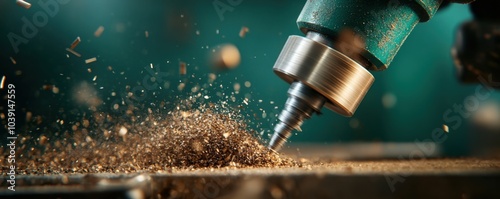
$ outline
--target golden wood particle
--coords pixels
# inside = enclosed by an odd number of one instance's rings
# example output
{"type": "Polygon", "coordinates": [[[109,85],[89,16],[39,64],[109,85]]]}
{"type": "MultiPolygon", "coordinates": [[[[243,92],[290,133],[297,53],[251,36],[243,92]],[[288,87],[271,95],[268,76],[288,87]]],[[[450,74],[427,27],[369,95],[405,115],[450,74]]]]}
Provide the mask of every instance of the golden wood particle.
{"type": "Polygon", "coordinates": [[[65,137],[52,140],[46,135],[40,137],[39,144],[50,150],[40,150],[36,148],[19,150],[19,154],[24,153],[29,155],[20,156],[18,162],[19,174],[80,173],[90,173],[113,172],[119,173],[144,171],[151,172],[159,172],[167,170],[189,168],[194,169],[232,167],[240,168],[257,167],[286,167],[299,165],[290,158],[282,157],[278,154],[270,151],[264,146],[248,131],[246,126],[236,114],[217,105],[211,105],[210,109],[204,106],[191,109],[176,109],[163,116],[156,116],[152,114],[134,122],[106,116],[109,120],[116,122],[112,124],[100,121],[95,117],[87,118],[83,120],[82,126],[71,133],[65,133],[65,137]],[[114,130],[119,133],[109,133],[114,130]]]}

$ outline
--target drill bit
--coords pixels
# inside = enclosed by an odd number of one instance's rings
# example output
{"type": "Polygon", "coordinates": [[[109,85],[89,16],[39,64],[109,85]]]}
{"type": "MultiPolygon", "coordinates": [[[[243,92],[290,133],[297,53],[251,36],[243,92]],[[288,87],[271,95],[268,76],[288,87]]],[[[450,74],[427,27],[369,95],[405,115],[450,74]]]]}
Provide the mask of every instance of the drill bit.
{"type": "Polygon", "coordinates": [[[333,44],[332,39],[327,36],[320,33],[309,31],[306,35],[306,37],[290,36],[278,58],[273,68],[274,72],[281,78],[291,84],[285,106],[278,118],[279,122],[274,129],[274,134],[271,138],[268,148],[277,152],[284,144],[294,129],[301,131],[300,127],[305,119],[309,119],[315,112],[319,114],[322,107],[324,106],[344,116],[351,117],[353,114],[374,80],[373,76],[361,65],[340,52],[332,48],[333,44]]]}
{"type": "Polygon", "coordinates": [[[309,119],[315,112],[319,114],[320,110],[323,106],[326,100],[324,96],[309,87],[301,82],[297,81],[292,83],[288,91],[289,98],[287,100],[284,108],[278,118],[279,122],[274,129],[274,133],[269,144],[268,148],[275,151],[279,151],[286,141],[291,135],[293,130],[295,129],[300,131],[300,127],[302,124],[304,119],[309,119]]]}

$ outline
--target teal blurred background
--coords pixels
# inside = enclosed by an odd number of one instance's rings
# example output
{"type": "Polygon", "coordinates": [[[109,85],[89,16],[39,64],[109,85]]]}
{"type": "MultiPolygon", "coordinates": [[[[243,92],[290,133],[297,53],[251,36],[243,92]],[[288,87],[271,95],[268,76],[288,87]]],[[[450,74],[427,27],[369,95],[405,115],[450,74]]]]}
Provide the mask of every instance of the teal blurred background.
{"type": "MultiPolygon", "coordinates": [[[[238,81],[242,86],[242,92],[236,95],[239,103],[246,95],[252,99],[248,109],[258,114],[259,128],[265,130],[265,138],[276,121],[274,116],[279,113],[287,97],[288,85],[272,72],[272,67],[288,35],[302,35],[295,22],[305,1],[293,0],[255,1],[245,0],[234,6],[223,0],[219,0],[230,9],[220,17],[213,5],[213,1],[168,1],[154,0],[134,1],[112,0],[67,0],[66,4],[57,3],[59,10],[48,17],[45,25],[40,26],[27,43],[19,44],[19,49],[16,53],[8,38],[9,32],[22,36],[23,17],[32,22],[34,17],[45,10],[36,2],[59,2],[55,1],[31,1],[33,6],[27,10],[16,5],[13,1],[0,1],[0,76],[7,76],[7,83],[13,83],[17,86],[19,116],[29,111],[36,115],[41,115],[48,126],[54,126],[55,121],[80,114],[81,105],[77,104],[71,94],[78,85],[88,81],[103,101],[102,108],[110,108],[126,89],[127,84],[131,87],[140,85],[151,63],[168,73],[169,86],[145,93],[146,98],[137,103],[145,111],[149,107],[154,109],[159,101],[170,100],[187,93],[177,91],[178,81],[187,82],[187,90],[197,84],[202,85],[211,69],[209,58],[218,45],[231,43],[237,46],[241,54],[241,64],[234,70],[219,72],[218,84],[224,84],[224,92],[231,92],[232,84],[238,81]],[[83,55],[80,59],[64,51],[78,35],[83,40],[75,50],[83,55]],[[188,77],[183,77],[178,74],[179,61],[187,63],[188,77]],[[54,85],[61,89],[59,93],[47,92],[41,88],[46,84],[54,85]],[[243,39],[238,34],[243,25],[250,30],[243,39]],[[100,26],[106,28],[100,37],[94,37],[94,32],[100,26]],[[83,60],[97,56],[97,63],[86,64],[83,60]],[[243,86],[245,81],[251,82],[250,89],[243,86]],[[266,112],[268,117],[262,118],[262,110],[266,112]],[[108,66],[112,66],[114,73],[108,71],[108,66]],[[13,57],[17,63],[13,64],[9,57],[13,57]],[[119,96],[110,96],[115,91],[119,96]],[[150,37],[144,37],[147,30],[150,37]]],[[[291,137],[292,142],[336,143],[359,142],[411,142],[433,138],[431,132],[446,123],[442,115],[456,104],[463,104],[466,97],[474,94],[477,85],[463,85],[457,81],[450,51],[453,43],[455,31],[460,23],[472,18],[466,5],[452,5],[437,13],[430,22],[419,24],[408,38],[387,71],[373,72],[376,81],[352,118],[344,118],[324,108],[322,116],[315,116],[302,126],[303,132],[291,137]]],[[[452,129],[443,145],[446,156],[465,155],[469,153],[471,132],[470,117],[457,127],[452,129]]],[[[497,91],[489,100],[499,102],[500,96],[497,91]]],[[[39,133],[51,129],[47,127],[25,133],[39,133]]]]}

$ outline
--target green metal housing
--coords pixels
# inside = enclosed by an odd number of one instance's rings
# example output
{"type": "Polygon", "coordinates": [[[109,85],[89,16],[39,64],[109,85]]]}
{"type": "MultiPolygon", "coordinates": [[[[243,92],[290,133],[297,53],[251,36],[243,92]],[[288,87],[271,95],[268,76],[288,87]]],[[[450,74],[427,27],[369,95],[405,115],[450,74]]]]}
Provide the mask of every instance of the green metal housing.
{"type": "Polygon", "coordinates": [[[369,69],[376,70],[383,70],[387,68],[405,40],[418,22],[423,22],[428,20],[437,12],[442,0],[308,0],[298,18],[297,23],[301,31],[305,33],[310,30],[318,32],[329,36],[335,38],[341,30],[350,29],[363,38],[365,43],[365,50],[360,53],[369,63],[364,65],[369,69]]]}

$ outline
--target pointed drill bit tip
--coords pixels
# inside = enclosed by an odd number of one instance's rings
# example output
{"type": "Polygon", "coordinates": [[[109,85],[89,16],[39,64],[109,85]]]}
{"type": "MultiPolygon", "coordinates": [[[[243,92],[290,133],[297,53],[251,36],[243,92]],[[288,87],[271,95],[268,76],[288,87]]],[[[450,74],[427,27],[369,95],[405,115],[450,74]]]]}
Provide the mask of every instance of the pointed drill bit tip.
{"type": "Polygon", "coordinates": [[[269,144],[268,147],[269,150],[275,153],[279,153],[278,152],[281,148],[281,146],[279,146],[276,144],[269,144]]]}
{"type": "Polygon", "coordinates": [[[278,151],[274,150],[270,144],[267,148],[271,153],[278,153],[278,151]]]}
{"type": "Polygon", "coordinates": [[[275,132],[272,137],[270,142],[268,146],[268,150],[269,149],[273,151],[278,152],[282,147],[286,141],[288,139],[284,136],[283,136],[282,132],[275,132]]]}

